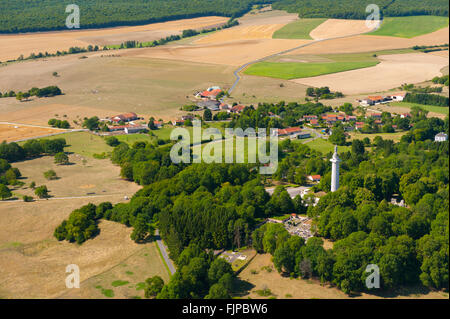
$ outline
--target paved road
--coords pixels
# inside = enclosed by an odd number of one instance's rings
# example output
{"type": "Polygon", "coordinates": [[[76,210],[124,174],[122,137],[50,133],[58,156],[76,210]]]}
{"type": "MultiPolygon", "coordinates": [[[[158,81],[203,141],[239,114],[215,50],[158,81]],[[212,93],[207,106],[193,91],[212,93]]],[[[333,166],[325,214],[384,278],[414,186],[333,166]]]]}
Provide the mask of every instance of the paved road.
{"type": "Polygon", "coordinates": [[[163,242],[159,234],[159,230],[157,229],[155,232],[155,236],[157,243],[157,244],[159,247],[162,255],[169,269],[171,275],[173,275],[176,271],[171,259],[170,259],[168,255],[167,248],[163,242]]]}

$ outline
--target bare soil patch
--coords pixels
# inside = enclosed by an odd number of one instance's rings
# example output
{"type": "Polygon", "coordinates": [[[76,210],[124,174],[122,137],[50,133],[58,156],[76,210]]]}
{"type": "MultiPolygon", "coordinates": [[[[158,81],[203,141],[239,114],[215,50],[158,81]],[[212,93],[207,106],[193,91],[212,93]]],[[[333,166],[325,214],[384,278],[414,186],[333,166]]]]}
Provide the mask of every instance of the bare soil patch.
{"type": "Polygon", "coordinates": [[[47,135],[62,132],[59,130],[48,128],[49,129],[43,128],[33,127],[20,125],[0,124],[0,142],[4,141],[9,142],[30,138],[38,136],[43,136],[47,135]]]}
{"type": "Polygon", "coordinates": [[[337,73],[314,77],[293,80],[294,82],[317,87],[328,86],[333,90],[342,92],[345,94],[356,94],[382,91],[398,87],[405,83],[416,83],[425,81],[441,74],[440,70],[448,64],[448,60],[442,57],[421,53],[410,53],[406,54],[383,55],[379,57],[382,62],[374,67],[337,73]]]}

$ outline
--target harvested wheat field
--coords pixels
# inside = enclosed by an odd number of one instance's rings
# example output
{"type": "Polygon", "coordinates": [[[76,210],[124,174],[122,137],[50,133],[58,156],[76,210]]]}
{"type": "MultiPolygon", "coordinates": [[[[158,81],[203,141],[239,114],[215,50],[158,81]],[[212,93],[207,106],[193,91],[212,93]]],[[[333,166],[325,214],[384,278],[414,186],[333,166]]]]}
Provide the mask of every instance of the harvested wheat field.
{"type": "MultiPolygon", "coordinates": [[[[101,117],[115,115],[126,112],[136,112],[139,116],[161,118],[165,121],[179,117],[183,113],[179,110],[182,105],[192,103],[193,93],[215,85],[226,88],[232,85],[234,79],[232,66],[181,61],[125,56],[133,54],[143,54],[147,49],[114,51],[115,56],[103,55],[94,53],[14,63],[0,68],[0,92],[12,90],[16,92],[28,90],[33,87],[42,87],[55,84],[63,91],[64,95],[47,98],[34,98],[30,101],[21,103],[14,98],[0,98],[0,120],[45,125],[50,118],[68,119],[71,125],[77,127],[72,121],[95,115],[101,117]],[[52,72],[58,72],[58,76],[54,77],[52,72]],[[31,69],[35,75],[30,75],[31,69]],[[84,55],[88,58],[80,59],[84,55]]],[[[168,50],[168,46],[163,50],[168,50]]]]}
{"type": "Polygon", "coordinates": [[[447,27],[437,31],[427,34],[408,39],[384,36],[366,35],[360,35],[351,37],[329,40],[315,43],[311,45],[288,53],[288,55],[311,54],[342,53],[350,53],[365,52],[405,48],[409,48],[415,45],[431,45],[444,44],[448,43],[449,35],[449,27],[447,27]]]}
{"type": "Polygon", "coordinates": [[[127,51],[126,56],[132,56],[150,58],[169,59],[203,63],[222,64],[235,66],[239,66],[244,64],[279,52],[297,47],[311,41],[305,40],[264,39],[245,40],[214,44],[207,44],[187,46],[179,46],[173,45],[162,47],[148,48],[132,50],[127,51]]]}
{"type": "MultiPolygon", "coordinates": [[[[241,289],[234,294],[245,299],[249,296],[253,299],[263,298],[255,291],[267,288],[272,292],[272,295],[265,298],[275,297],[278,299],[284,299],[288,298],[297,299],[347,299],[352,297],[350,297],[336,288],[327,285],[323,286],[316,280],[291,279],[281,275],[274,269],[270,254],[259,255],[259,253],[238,276],[241,281],[239,285],[241,289]],[[269,267],[271,271],[266,271],[269,267]]],[[[371,295],[364,293],[358,296],[351,298],[371,299],[376,298],[397,298],[402,299],[406,298],[437,299],[448,299],[448,295],[440,292],[432,292],[422,288],[411,287],[413,288],[406,288],[400,291],[393,292],[376,295],[371,295]]]]}
{"type": "Polygon", "coordinates": [[[255,39],[271,39],[274,32],[284,26],[286,24],[269,24],[265,25],[257,25],[241,26],[227,29],[217,32],[205,37],[201,38],[193,43],[200,44],[221,43],[233,41],[255,39]]]}
{"type": "Polygon", "coordinates": [[[37,127],[21,125],[17,124],[18,125],[12,124],[0,124],[0,142],[4,141],[9,142],[17,141],[34,137],[38,136],[42,136],[59,133],[63,130],[56,129],[37,127]]]}
{"type": "Polygon", "coordinates": [[[328,19],[310,32],[310,36],[315,40],[334,38],[355,35],[369,32],[374,29],[366,27],[366,20],[356,20],[334,19],[328,19]]]}
{"type": "Polygon", "coordinates": [[[407,54],[397,54],[380,56],[381,63],[373,67],[307,78],[297,79],[291,80],[297,83],[316,87],[329,86],[331,90],[343,92],[345,94],[354,94],[376,92],[383,91],[398,87],[405,83],[416,83],[425,81],[441,74],[440,70],[449,63],[446,58],[422,53],[409,53],[407,54]]]}
{"type": "Polygon", "coordinates": [[[46,52],[54,53],[58,50],[66,50],[73,46],[78,46],[85,47],[90,44],[95,45],[119,44],[127,40],[150,41],[171,35],[179,34],[182,30],[189,29],[202,29],[217,26],[226,22],[229,18],[214,16],[209,17],[204,17],[149,24],[140,26],[124,27],[88,30],[77,30],[50,32],[30,33],[11,35],[0,35],[0,41],[2,44],[2,49],[0,53],[0,61],[16,59],[22,54],[26,57],[32,53],[46,52]]]}

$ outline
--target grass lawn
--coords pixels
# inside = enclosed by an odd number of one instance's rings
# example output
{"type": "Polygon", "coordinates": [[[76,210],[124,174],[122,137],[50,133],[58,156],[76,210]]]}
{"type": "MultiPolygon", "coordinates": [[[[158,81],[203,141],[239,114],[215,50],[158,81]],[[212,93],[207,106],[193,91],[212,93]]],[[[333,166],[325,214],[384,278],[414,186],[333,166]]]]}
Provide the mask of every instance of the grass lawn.
{"type": "MultiPolygon", "coordinates": [[[[330,152],[334,152],[334,145],[328,141],[320,138],[313,141],[309,142],[304,145],[306,145],[312,149],[320,152],[324,154],[324,155],[330,152]]],[[[350,146],[338,146],[338,153],[342,153],[350,150],[350,146]]]]}
{"type": "Polygon", "coordinates": [[[114,136],[121,142],[124,142],[131,146],[132,145],[136,142],[139,141],[149,142],[153,142],[155,138],[151,136],[148,134],[128,134],[124,135],[118,135],[114,136]]]}
{"type": "Polygon", "coordinates": [[[449,107],[442,106],[438,106],[424,105],[415,103],[403,102],[392,102],[394,103],[390,103],[390,105],[395,106],[411,108],[415,106],[419,107],[430,112],[432,112],[447,115],[449,114],[449,107]]]}
{"type": "Polygon", "coordinates": [[[380,28],[369,35],[391,36],[396,37],[410,38],[429,33],[440,29],[448,26],[449,21],[449,17],[431,16],[410,16],[406,17],[391,17],[385,18],[380,28]]]}
{"type": "Polygon", "coordinates": [[[357,139],[361,140],[367,137],[372,141],[376,136],[380,136],[381,137],[385,140],[392,140],[395,142],[399,142],[402,136],[406,134],[407,132],[384,133],[366,134],[365,134],[357,132],[354,132],[350,133],[351,140],[356,139],[357,139]]]}
{"type": "Polygon", "coordinates": [[[278,30],[273,34],[273,39],[312,39],[309,34],[313,30],[328,19],[322,18],[311,18],[309,19],[301,19],[290,23],[278,30]]]}

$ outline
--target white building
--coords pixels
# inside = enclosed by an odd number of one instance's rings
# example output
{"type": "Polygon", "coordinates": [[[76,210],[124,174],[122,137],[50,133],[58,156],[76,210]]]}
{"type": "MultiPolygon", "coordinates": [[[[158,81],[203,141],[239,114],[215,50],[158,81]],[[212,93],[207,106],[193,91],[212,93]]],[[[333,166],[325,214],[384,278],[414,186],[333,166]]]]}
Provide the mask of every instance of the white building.
{"type": "Polygon", "coordinates": [[[338,190],[339,186],[339,164],[341,161],[337,153],[337,146],[335,146],[335,150],[333,155],[331,159],[330,160],[332,163],[332,167],[331,186],[331,192],[334,192],[338,190]]]}
{"type": "Polygon", "coordinates": [[[438,133],[435,137],[435,141],[438,142],[444,142],[448,140],[448,135],[446,133],[442,132],[440,133],[438,133]]]}

